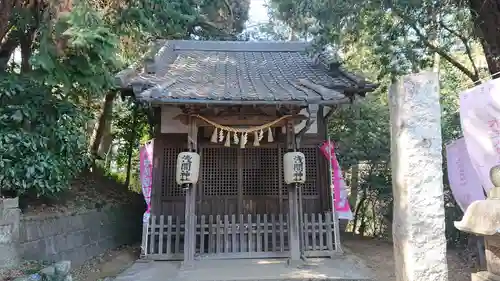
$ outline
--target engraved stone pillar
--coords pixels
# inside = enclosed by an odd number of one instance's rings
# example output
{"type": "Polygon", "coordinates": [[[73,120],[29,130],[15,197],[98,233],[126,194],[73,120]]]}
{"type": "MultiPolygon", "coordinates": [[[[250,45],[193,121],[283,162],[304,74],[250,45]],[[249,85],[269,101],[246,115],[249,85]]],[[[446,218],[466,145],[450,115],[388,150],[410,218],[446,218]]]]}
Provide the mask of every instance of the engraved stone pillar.
{"type": "Polygon", "coordinates": [[[473,202],[467,209],[461,221],[455,223],[455,227],[459,230],[477,235],[484,236],[487,268],[487,270],[472,274],[472,281],[496,281],[500,280],[500,192],[500,165],[492,168],[490,172],[491,181],[495,187],[490,191],[486,200],[481,200],[473,202]]]}
{"type": "Polygon", "coordinates": [[[437,73],[426,72],[403,77],[392,85],[389,93],[391,117],[391,158],[394,201],[393,237],[396,266],[396,281],[447,281],[446,241],[445,236],[445,221],[442,178],[442,165],[441,112],[439,97],[439,83],[437,73]]]}
{"type": "Polygon", "coordinates": [[[1,199],[0,197],[0,268],[10,268],[18,265],[19,261],[19,251],[18,247],[19,239],[20,210],[18,207],[18,198],[11,198],[1,199]]]}

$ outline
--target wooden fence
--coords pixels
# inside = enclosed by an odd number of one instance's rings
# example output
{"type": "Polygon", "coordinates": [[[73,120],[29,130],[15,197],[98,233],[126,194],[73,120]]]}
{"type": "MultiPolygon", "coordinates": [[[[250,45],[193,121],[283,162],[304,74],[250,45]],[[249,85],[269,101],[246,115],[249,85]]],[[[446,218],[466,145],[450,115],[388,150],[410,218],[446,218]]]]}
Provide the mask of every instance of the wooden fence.
{"type": "MultiPolygon", "coordinates": [[[[289,218],[287,214],[266,214],[262,215],[250,215],[196,216],[196,255],[200,258],[211,259],[285,257],[289,257],[288,232],[289,218]]],[[[152,216],[148,227],[144,229],[143,240],[144,253],[148,258],[156,260],[182,260],[184,243],[184,217],[158,216],[152,216]]],[[[303,221],[303,253],[307,257],[331,256],[334,250],[334,227],[331,213],[323,214],[304,214],[303,221]]]]}

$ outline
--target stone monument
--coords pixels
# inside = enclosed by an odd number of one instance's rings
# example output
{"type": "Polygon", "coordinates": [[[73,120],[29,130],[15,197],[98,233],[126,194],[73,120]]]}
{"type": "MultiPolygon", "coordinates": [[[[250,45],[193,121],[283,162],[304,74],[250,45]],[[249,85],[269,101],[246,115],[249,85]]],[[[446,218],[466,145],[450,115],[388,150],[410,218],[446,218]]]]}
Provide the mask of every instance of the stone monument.
{"type": "Polygon", "coordinates": [[[500,281],[500,164],[490,169],[490,178],[495,187],[490,191],[486,200],[479,200],[472,203],[466,210],[462,220],[454,223],[456,228],[465,232],[480,236],[484,236],[487,268],[487,271],[482,271],[472,274],[472,281],[500,281]]]}
{"type": "Polygon", "coordinates": [[[389,93],[391,120],[391,159],[394,202],[392,233],[394,246],[396,281],[448,281],[448,273],[446,255],[445,220],[443,192],[442,169],[441,111],[440,102],[438,73],[425,72],[404,76],[392,85],[389,93]]]}

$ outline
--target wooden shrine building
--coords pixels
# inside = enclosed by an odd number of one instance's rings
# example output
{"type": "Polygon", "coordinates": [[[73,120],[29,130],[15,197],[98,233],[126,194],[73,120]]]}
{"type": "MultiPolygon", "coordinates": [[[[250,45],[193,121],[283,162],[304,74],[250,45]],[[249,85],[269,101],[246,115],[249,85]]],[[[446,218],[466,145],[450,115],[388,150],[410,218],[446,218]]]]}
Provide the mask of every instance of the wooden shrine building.
{"type": "Polygon", "coordinates": [[[327,119],[336,105],[350,102],[358,96],[372,90],[376,87],[341,69],[338,64],[328,62],[325,55],[313,55],[309,44],[296,42],[159,41],[145,60],[117,74],[122,91],[133,94],[138,101],[150,106],[155,127],[151,218],[143,236],[143,256],[159,260],[183,260],[187,265],[197,259],[288,257],[293,261],[306,257],[329,256],[339,249],[339,224],[331,212],[332,204],[328,163],[319,151],[319,145],[325,140],[327,119]],[[198,182],[185,189],[176,183],[177,155],[184,151],[198,152],[200,161],[198,182]],[[306,177],[305,183],[287,185],[284,180],[284,154],[288,151],[301,151],[305,157],[306,177]]]}

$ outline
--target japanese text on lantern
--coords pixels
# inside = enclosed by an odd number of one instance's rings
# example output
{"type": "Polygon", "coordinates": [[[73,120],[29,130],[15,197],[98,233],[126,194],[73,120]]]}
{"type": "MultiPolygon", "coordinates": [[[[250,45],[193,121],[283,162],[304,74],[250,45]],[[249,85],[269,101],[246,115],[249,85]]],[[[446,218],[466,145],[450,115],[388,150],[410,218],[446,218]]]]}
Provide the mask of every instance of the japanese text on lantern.
{"type": "Polygon", "coordinates": [[[491,140],[493,144],[495,150],[497,154],[500,154],[500,120],[496,119],[491,119],[493,120],[488,121],[488,126],[489,128],[488,133],[491,140]]]}
{"type": "Polygon", "coordinates": [[[181,181],[187,181],[191,175],[192,159],[193,158],[189,155],[183,155],[181,161],[181,174],[180,172],[181,177],[181,181]]]}
{"type": "Polygon", "coordinates": [[[300,181],[304,175],[303,166],[304,159],[301,156],[297,155],[294,158],[293,172],[293,176],[295,181],[300,181]]]}

